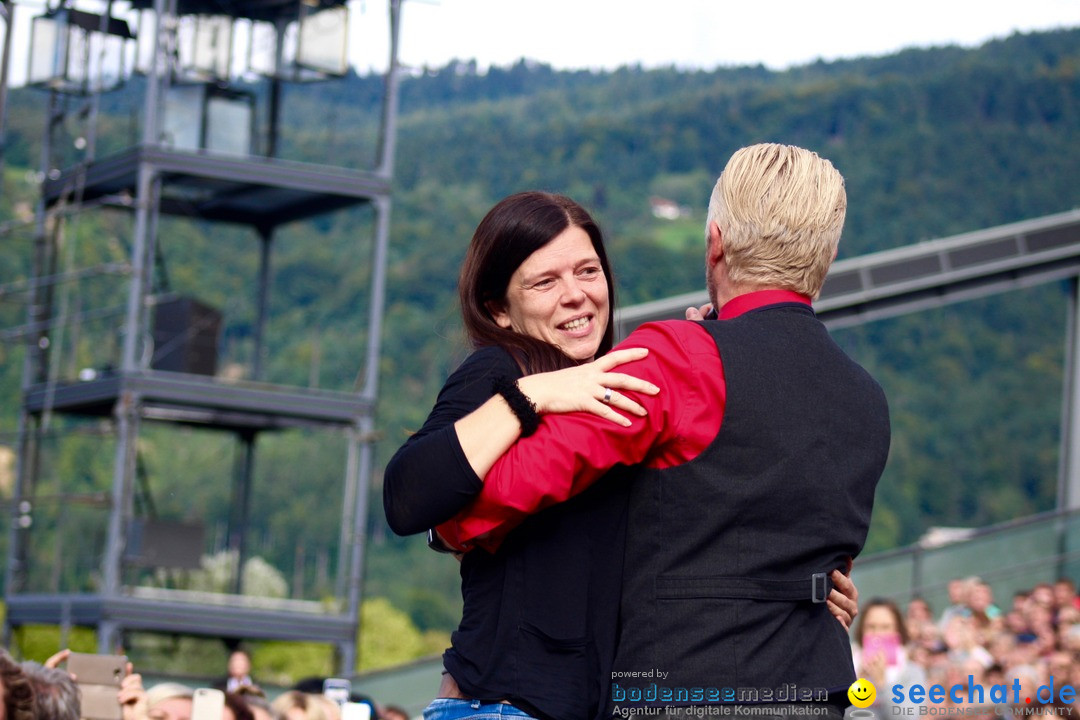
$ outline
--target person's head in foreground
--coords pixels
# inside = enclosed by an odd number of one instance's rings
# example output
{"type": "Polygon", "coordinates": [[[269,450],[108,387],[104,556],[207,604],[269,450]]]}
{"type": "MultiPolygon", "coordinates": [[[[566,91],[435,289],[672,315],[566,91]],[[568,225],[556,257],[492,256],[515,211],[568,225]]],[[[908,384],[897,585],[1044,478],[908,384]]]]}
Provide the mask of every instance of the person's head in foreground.
{"type": "Polygon", "coordinates": [[[0,710],[3,714],[0,720],[35,720],[36,712],[33,689],[30,680],[22,668],[4,649],[0,649],[0,695],[2,699],[0,710]]]}
{"type": "Polygon", "coordinates": [[[56,668],[46,667],[36,662],[28,661],[22,663],[21,666],[31,686],[36,710],[35,720],[79,720],[81,713],[80,691],[73,678],[68,672],[56,668]]]}
{"type": "Polygon", "coordinates": [[[150,720],[190,720],[192,712],[194,690],[189,686],[172,682],[166,682],[155,685],[147,690],[147,713],[150,720]]]}

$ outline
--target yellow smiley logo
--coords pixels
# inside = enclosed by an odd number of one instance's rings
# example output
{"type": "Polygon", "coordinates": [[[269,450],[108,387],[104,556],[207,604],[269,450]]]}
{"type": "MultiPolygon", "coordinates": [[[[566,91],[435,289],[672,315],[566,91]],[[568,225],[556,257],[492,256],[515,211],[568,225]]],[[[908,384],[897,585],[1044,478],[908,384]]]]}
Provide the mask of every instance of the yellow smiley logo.
{"type": "Polygon", "coordinates": [[[864,678],[859,678],[849,687],[847,695],[851,704],[859,708],[867,708],[872,704],[876,698],[876,688],[872,683],[864,678]]]}

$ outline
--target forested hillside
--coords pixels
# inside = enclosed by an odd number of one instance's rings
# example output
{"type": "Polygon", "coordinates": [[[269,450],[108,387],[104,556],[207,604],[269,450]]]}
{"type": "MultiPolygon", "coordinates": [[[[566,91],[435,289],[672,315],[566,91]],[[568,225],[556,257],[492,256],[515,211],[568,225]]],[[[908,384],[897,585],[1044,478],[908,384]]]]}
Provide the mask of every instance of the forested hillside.
{"type": "MultiPolygon", "coordinates": [[[[697,71],[622,69],[612,72],[562,72],[528,62],[480,73],[467,61],[408,77],[402,86],[379,421],[378,472],[409,431],[420,426],[443,380],[467,350],[459,332],[455,295],[457,269],[474,226],[493,202],[514,191],[536,187],[570,194],[595,212],[609,239],[622,305],[702,287],[704,211],[712,181],[735,148],[764,140],[803,145],[831,159],[846,178],[849,206],[841,258],[1067,210],[1080,205],[1080,30],[1013,35],[975,49],[939,48],[772,72],[760,67],[697,71]],[[688,216],[674,221],[652,217],[648,198],[661,195],[689,208],[688,216]]],[[[894,430],[893,451],[879,491],[868,551],[914,542],[930,525],[976,526],[1052,508],[1055,495],[1065,317],[1063,289],[1056,284],[836,333],[841,343],[881,379],[889,396],[894,430]]],[[[364,306],[362,266],[339,274],[343,258],[355,259],[360,212],[313,225],[281,245],[274,267],[274,338],[269,353],[279,378],[305,384],[313,366],[313,327],[320,332],[318,373],[338,387],[350,387],[361,360],[345,317],[364,306]]],[[[289,574],[295,569],[297,548],[274,543],[271,535],[303,531],[306,545],[334,558],[338,534],[336,511],[321,506],[341,477],[334,453],[303,454],[286,441],[270,446],[252,520],[266,559],[289,574]],[[305,492],[295,490],[296,477],[305,477],[305,492]]],[[[343,81],[287,89],[282,156],[292,159],[369,166],[375,147],[374,101],[382,90],[380,78],[352,76],[343,81]]],[[[448,627],[455,613],[455,563],[426,550],[419,538],[394,539],[384,527],[377,477],[372,499],[367,590],[407,608],[420,628],[448,627]]],[[[239,277],[220,268],[203,274],[190,267],[198,252],[219,252],[224,269],[234,238],[197,225],[175,231],[183,241],[165,248],[172,282],[244,317],[251,310],[239,277]]],[[[12,94],[3,213],[11,218],[15,196],[29,197],[23,171],[36,165],[44,95],[20,89],[12,94]]],[[[15,427],[21,351],[10,343],[0,348],[0,445],[15,427]]],[[[136,135],[134,90],[112,96],[103,108],[104,148],[126,146],[136,135]]],[[[168,452],[150,437],[146,451],[168,487],[199,484],[205,457],[165,470],[168,452]]],[[[4,238],[0,283],[26,272],[29,243],[4,238]]],[[[109,476],[71,457],[63,465],[84,476],[87,487],[108,487],[109,476]]],[[[184,497],[213,519],[223,505],[197,493],[184,497]]],[[[251,323],[230,328],[225,339],[240,348],[251,323]]],[[[18,324],[21,310],[4,307],[4,325],[18,324]]]]}

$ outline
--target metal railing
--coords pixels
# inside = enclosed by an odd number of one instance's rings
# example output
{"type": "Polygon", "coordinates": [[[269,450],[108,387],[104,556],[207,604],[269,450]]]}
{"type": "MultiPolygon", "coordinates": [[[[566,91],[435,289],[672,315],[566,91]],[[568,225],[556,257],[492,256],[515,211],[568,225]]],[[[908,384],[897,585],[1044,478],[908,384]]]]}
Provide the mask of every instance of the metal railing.
{"type": "Polygon", "coordinates": [[[935,613],[948,605],[947,584],[952,579],[978,576],[992,587],[996,604],[1004,609],[1009,606],[1013,594],[1042,582],[1052,582],[1060,577],[1080,578],[1080,510],[1048,512],[978,529],[957,532],[957,539],[940,543],[926,540],[906,547],[867,556],[856,561],[852,574],[864,602],[873,597],[889,597],[902,605],[917,596],[927,600],[935,613]]]}

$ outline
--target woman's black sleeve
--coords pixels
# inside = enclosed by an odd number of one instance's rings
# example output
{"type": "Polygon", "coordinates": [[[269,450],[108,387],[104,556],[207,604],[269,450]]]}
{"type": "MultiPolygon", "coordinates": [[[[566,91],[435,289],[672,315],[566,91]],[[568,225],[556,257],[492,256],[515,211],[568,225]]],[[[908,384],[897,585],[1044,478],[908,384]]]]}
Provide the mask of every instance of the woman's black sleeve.
{"type": "Polygon", "coordinates": [[[515,363],[505,351],[497,348],[484,348],[472,354],[448,379],[422,428],[408,439],[387,464],[384,474],[384,509],[389,526],[396,534],[405,535],[426,531],[450,519],[469,503],[482,488],[482,482],[470,465],[459,443],[453,423],[474,410],[491,397],[493,380],[500,376],[516,378],[521,375],[515,363]]]}

